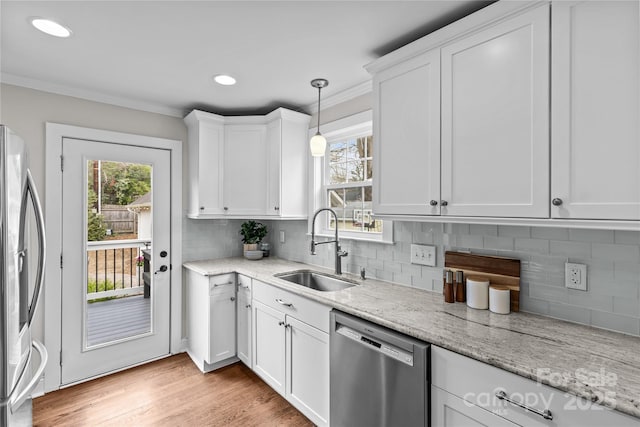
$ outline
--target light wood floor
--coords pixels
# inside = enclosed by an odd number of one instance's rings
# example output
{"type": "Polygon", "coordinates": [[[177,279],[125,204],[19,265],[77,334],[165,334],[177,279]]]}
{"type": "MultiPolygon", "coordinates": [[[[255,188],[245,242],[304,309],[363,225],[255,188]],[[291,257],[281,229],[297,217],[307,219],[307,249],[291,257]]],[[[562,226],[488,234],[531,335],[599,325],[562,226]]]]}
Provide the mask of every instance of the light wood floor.
{"type": "Polygon", "coordinates": [[[311,422],[254,374],[250,369],[240,363],[203,375],[194,365],[188,356],[184,353],[48,394],[33,400],[34,426],[186,426],[190,427],[209,426],[313,426],[311,422]]]}

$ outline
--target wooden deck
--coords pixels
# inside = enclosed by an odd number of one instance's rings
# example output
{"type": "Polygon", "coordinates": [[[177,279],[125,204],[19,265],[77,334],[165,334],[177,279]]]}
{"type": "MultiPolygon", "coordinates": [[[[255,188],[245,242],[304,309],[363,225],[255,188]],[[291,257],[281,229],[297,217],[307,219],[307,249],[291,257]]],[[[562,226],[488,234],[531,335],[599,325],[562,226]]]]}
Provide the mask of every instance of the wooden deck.
{"type": "Polygon", "coordinates": [[[151,323],[151,298],[145,298],[141,295],[128,297],[88,304],[87,311],[87,324],[88,346],[96,345],[141,334],[150,331],[151,323]]]}

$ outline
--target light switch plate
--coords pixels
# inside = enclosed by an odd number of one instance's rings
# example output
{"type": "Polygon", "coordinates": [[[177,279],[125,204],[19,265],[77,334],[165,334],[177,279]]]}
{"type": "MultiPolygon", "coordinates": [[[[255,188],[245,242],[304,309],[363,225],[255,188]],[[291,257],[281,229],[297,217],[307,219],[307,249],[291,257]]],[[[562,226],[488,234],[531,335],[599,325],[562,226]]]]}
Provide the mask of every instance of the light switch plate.
{"type": "Polygon", "coordinates": [[[412,264],[416,264],[430,266],[436,266],[436,250],[435,246],[422,245],[418,244],[411,244],[411,256],[410,261],[412,264]]]}

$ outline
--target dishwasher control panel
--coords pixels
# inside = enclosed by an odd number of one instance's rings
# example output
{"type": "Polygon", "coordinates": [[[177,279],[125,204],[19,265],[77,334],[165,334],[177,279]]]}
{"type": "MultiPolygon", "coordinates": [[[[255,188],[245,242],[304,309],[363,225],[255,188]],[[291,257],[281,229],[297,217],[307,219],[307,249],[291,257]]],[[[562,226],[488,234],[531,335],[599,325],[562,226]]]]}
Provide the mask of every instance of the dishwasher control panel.
{"type": "Polygon", "coordinates": [[[410,366],[413,366],[413,354],[404,350],[370,336],[366,336],[344,325],[338,325],[335,332],[354,341],[358,341],[371,347],[371,349],[379,352],[387,356],[397,360],[410,366]]]}

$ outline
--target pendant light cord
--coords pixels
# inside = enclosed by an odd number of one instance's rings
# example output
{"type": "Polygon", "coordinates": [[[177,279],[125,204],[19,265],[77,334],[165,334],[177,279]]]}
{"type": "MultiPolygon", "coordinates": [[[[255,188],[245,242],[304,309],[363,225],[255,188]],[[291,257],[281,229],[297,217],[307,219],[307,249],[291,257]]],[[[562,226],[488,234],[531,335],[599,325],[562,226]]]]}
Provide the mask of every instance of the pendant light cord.
{"type": "Polygon", "coordinates": [[[320,121],[320,109],[321,91],[321,87],[318,87],[318,103],[317,122],[317,135],[320,135],[319,129],[320,121]]]}

